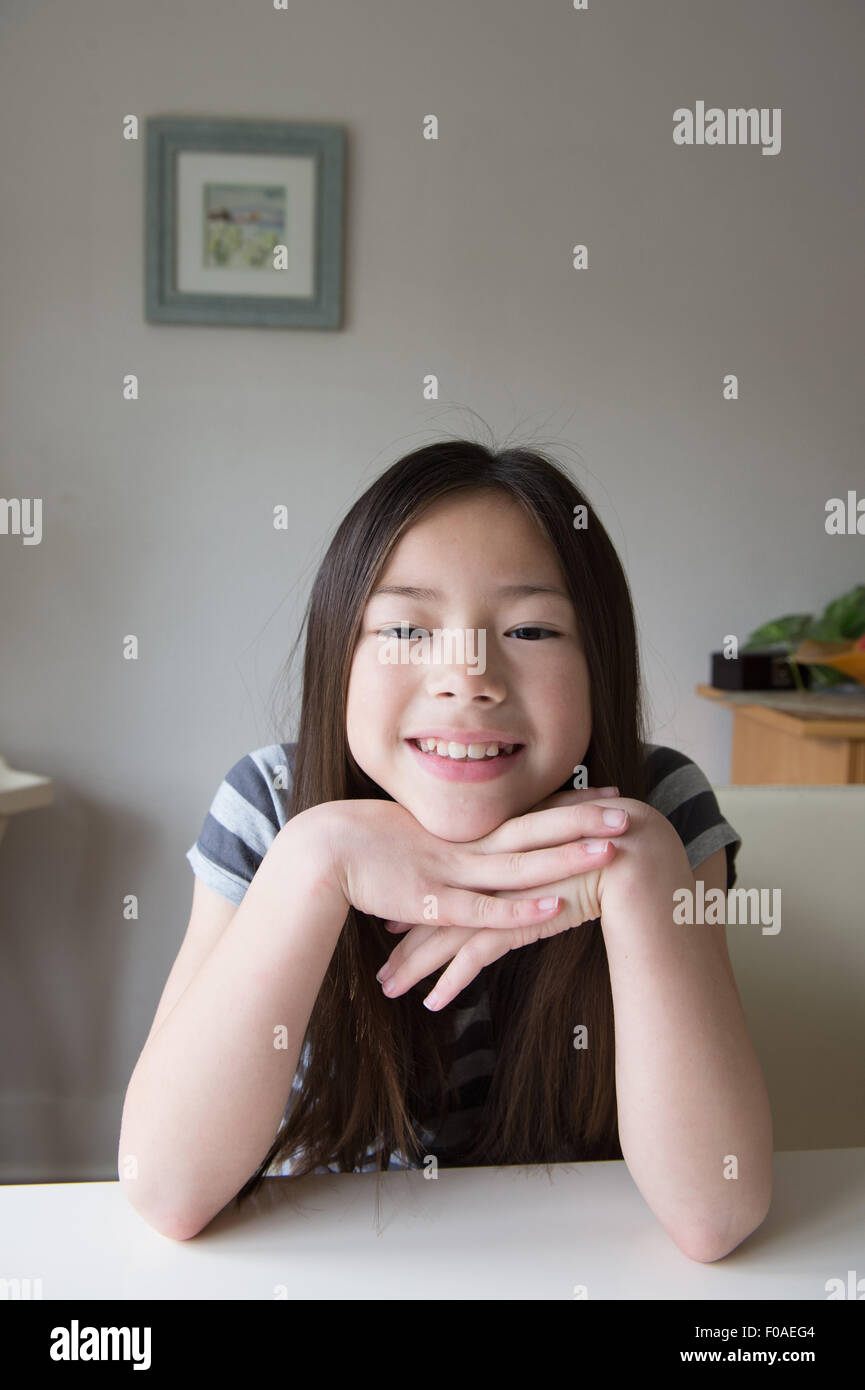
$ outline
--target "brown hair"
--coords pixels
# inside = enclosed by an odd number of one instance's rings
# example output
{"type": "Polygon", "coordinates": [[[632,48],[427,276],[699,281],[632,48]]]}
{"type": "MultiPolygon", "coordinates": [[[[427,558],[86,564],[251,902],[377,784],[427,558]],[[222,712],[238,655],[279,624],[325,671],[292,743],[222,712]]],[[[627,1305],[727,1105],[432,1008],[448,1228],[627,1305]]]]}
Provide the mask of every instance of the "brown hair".
{"type": "MultiPolygon", "coordinates": [[[[471,440],[445,439],[412,451],[388,468],[355,503],[341,523],[317,572],[307,610],[301,715],[293,771],[291,816],[322,802],[355,798],[391,798],[362,771],[349,750],[345,729],[349,672],[368,599],[396,543],[432,503],[448,494],[501,490],[534,516],[556,552],[580,623],[592,697],[593,725],[585,761],[590,786],[617,785],[622,796],[645,800],[644,734],[635,625],[628,583],[612,542],[587,499],[561,467],[536,449],[517,447],[495,451],[471,440]],[[586,507],[585,529],[574,529],[576,507],[586,507]]],[[[279,1133],[258,1169],[237,1195],[238,1201],[254,1193],[268,1169],[290,1158],[297,1177],[326,1166],[349,1172],[371,1161],[385,1169],[392,1149],[417,1161],[424,1151],[413,1126],[436,1105],[440,1122],[447,1112],[446,1081],[451,1054],[449,1006],[437,1015],[421,1006],[430,978],[393,1000],[383,996],[375,975],[395,945],[381,920],[350,908],[308,1022],[309,1066],[279,1133]]],[[[599,919],[504,955],[480,976],[488,988],[496,1048],[495,1067],[473,1143],[460,1157],[461,1164],[517,1164],[621,1158],[617,1119],[612,999],[607,958],[599,919]],[[575,1025],[587,1024],[589,1048],[573,1047],[575,1025]]]]}

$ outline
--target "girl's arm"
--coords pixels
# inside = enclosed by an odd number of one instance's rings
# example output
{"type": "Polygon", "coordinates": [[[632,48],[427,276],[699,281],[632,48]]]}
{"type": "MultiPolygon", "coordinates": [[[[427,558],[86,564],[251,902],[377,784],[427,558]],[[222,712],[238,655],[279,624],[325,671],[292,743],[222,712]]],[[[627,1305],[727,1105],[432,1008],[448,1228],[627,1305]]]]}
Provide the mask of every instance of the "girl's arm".
{"type": "MultiPolygon", "coordinates": [[[[534,885],[584,862],[584,852],[569,842],[557,843],[541,825],[535,830],[545,848],[520,856],[490,853],[484,840],[461,846],[431,836],[399,803],[374,798],[325,802],[292,817],[275,837],[234,914],[179,996],[168,988],[127,1089],[118,1154],[118,1172],[126,1197],[145,1220],[163,1234],[182,1240],[197,1234],[243,1186],[269,1149],[285,1110],[312,1010],[351,904],[371,916],[404,918],[432,892],[444,920],[473,924],[482,919],[502,927],[547,921],[551,909],[540,909],[530,894],[534,885]],[[488,894],[490,886],[524,883],[520,899],[506,902],[488,894]]],[[[597,806],[557,813],[570,829],[596,830],[602,813],[597,806]]],[[[177,976],[177,990],[187,974],[186,960],[177,976]]],[[[201,955],[198,941],[187,960],[201,955]]]]}
{"type": "Polygon", "coordinates": [[[760,1065],[753,1049],[729,959],[723,925],[674,923],[674,892],[686,887],[694,894],[697,876],[709,887],[726,888],[726,869],[711,883],[700,867],[692,873],[681,840],[667,819],[645,804],[628,800],[632,826],[604,877],[602,921],[615,1011],[616,1079],[620,1143],[630,1174],[655,1215],[682,1250],[694,1260],[709,1262],[722,1258],[744,1240],[766,1217],[771,1197],[773,1161],[771,1109],[760,1065]]]}
{"type": "Polygon", "coordinates": [[[146,1222],[168,1237],[185,1240],[199,1232],[241,1188],[265,1156],[279,1127],[294,1078],[308,1020],[349,909],[332,873],[327,803],[293,817],[276,835],[227,927],[177,1002],[146,1042],[126,1091],[118,1153],[118,1172],[125,1195],[146,1222]]]}

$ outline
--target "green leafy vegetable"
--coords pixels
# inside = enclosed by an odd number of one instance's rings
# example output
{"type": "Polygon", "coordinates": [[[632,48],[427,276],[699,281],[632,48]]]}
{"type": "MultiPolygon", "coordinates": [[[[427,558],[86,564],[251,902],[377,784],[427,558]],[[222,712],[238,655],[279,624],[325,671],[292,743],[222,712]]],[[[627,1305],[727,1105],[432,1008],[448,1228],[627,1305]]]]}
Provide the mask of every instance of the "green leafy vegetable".
{"type": "MultiPolygon", "coordinates": [[[[793,614],[774,619],[753,630],[740,650],[744,652],[755,651],[788,655],[804,640],[833,642],[854,641],[865,633],[865,584],[859,584],[847,593],[831,601],[816,621],[811,614],[793,614]]],[[[819,688],[849,683],[850,677],[832,667],[809,663],[812,687],[819,688]]],[[[797,664],[791,660],[790,665],[797,688],[804,688],[797,664]]]]}

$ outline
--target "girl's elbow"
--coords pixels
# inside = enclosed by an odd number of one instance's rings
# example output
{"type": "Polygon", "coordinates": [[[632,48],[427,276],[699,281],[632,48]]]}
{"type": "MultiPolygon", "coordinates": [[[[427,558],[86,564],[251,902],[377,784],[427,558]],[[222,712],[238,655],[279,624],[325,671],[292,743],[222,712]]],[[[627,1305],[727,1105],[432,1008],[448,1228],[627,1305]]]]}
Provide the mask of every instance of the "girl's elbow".
{"type": "Polygon", "coordinates": [[[769,1208],[768,1203],[757,1219],[729,1226],[723,1231],[708,1226],[689,1232],[685,1236],[676,1238],[676,1243],[683,1253],[696,1262],[705,1263],[714,1263],[724,1258],[735,1250],[755,1232],[766,1218],[769,1208]]]}
{"type": "Polygon", "coordinates": [[[154,1217],[138,1212],[147,1225],[159,1235],[176,1242],[184,1242],[192,1239],[200,1233],[208,1223],[190,1222],[183,1218],[172,1215],[159,1215],[154,1217]]]}
{"type": "Polygon", "coordinates": [[[136,1189],[121,1180],[120,1186],[124,1196],[129,1204],[142,1221],[158,1234],[173,1241],[186,1241],[199,1234],[209,1222],[206,1220],[190,1220],[186,1214],[174,1208],[168,1209],[164,1207],[152,1209],[140,1201],[136,1189]]]}

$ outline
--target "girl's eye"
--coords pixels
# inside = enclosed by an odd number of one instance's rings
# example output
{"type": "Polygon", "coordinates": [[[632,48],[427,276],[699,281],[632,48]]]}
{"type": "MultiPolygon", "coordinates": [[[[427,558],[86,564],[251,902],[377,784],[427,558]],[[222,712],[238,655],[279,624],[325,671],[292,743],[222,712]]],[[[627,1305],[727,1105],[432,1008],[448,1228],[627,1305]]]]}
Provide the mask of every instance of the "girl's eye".
{"type": "Polygon", "coordinates": [[[416,628],[412,625],[404,622],[401,626],[397,627],[396,626],[379,630],[378,635],[380,636],[392,633],[396,634],[400,640],[407,639],[425,631],[424,629],[416,628]]]}
{"type": "MultiPolygon", "coordinates": [[[[415,636],[419,633],[425,633],[426,629],[416,628],[410,624],[405,623],[398,627],[392,627],[379,630],[378,635],[383,636],[390,633],[397,634],[400,640],[407,639],[415,636]]],[[[538,626],[524,626],[514,630],[515,633],[544,633],[552,637],[561,636],[558,632],[538,626]]],[[[537,640],[536,636],[527,640],[537,640]]]]}

